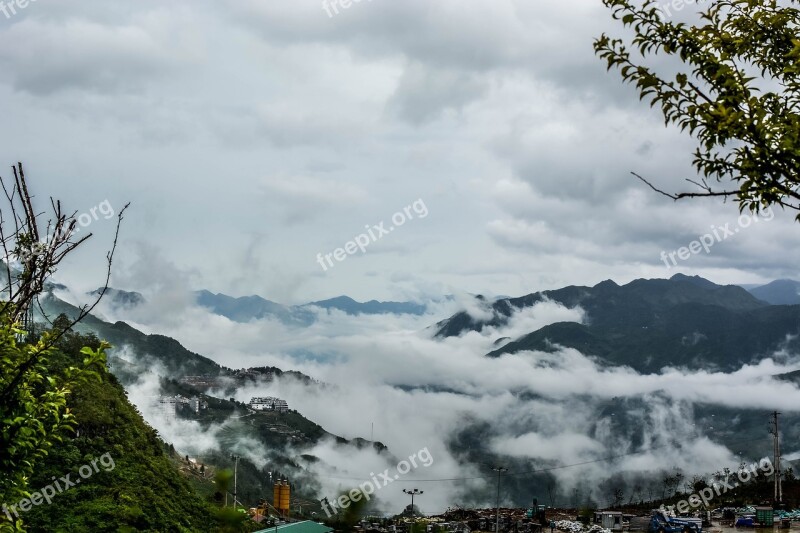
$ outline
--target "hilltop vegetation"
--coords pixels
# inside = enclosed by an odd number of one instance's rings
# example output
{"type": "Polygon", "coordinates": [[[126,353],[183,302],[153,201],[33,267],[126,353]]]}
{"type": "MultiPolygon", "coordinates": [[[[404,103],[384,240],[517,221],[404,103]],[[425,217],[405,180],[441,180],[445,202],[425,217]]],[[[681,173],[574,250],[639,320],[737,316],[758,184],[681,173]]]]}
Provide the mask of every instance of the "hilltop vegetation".
{"type": "MultiPolygon", "coordinates": [[[[90,381],[72,393],[68,404],[77,422],[74,433],[68,435],[39,464],[29,484],[32,490],[38,490],[70,472],[74,481],[80,468],[105,455],[106,459],[99,471],[54,497],[51,504],[37,506],[23,516],[29,531],[201,531],[216,523],[221,530],[223,525],[211,503],[203,500],[180,473],[165,452],[165,444],[130,403],[123,388],[113,374],[103,368],[97,380],[90,381]]],[[[51,360],[50,370],[54,376],[81,357],[81,346],[99,346],[97,336],[67,333],[58,344],[58,354],[51,360]]]]}

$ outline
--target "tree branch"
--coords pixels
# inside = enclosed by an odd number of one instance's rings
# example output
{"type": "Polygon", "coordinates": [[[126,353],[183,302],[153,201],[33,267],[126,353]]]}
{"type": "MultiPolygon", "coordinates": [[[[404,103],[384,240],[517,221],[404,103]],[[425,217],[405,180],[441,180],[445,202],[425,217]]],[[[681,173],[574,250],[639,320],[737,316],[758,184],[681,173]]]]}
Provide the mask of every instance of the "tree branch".
{"type": "Polygon", "coordinates": [[[740,191],[713,191],[707,184],[703,185],[688,179],[686,181],[691,182],[707,192],[697,193],[682,193],[672,194],[657,188],[650,182],[640,175],[634,172],[630,173],[644,183],[654,191],[676,201],[687,198],[710,197],[728,197],[737,195],[740,191]]]}

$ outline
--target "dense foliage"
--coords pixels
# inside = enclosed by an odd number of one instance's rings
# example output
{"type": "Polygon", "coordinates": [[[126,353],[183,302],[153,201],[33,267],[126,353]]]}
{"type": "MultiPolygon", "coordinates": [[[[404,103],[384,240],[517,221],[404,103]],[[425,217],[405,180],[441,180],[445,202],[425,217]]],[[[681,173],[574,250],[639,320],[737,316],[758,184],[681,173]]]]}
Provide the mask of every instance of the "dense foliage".
{"type": "MultiPolygon", "coordinates": [[[[89,380],[74,389],[67,399],[74,431],[67,435],[42,458],[30,476],[28,490],[37,491],[72,472],[72,481],[81,480],[73,486],[56,494],[51,504],[34,506],[29,512],[20,513],[29,531],[213,531],[224,530],[211,503],[199,497],[165,452],[164,444],[128,400],[124,389],[103,364],[94,370],[99,379],[89,380]],[[93,461],[99,466],[85,479],[78,475],[79,470],[93,461]]],[[[46,371],[48,376],[58,376],[78,363],[86,353],[102,354],[102,343],[94,336],[68,332],[56,345],[49,357],[46,371]]]]}
{"type": "MultiPolygon", "coordinates": [[[[75,426],[77,420],[67,405],[68,397],[74,388],[87,386],[91,377],[98,377],[105,357],[103,343],[93,342],[91,346],[76,347],[69,361],[57,361],[59,354],[53,346],[55,333],[50,332],[35,342],[24,342],[29,333],[12,323],[11,313],[2,313],[0,317],[0,451],[0,503],[11,505],[28,496],[30,482],[39,470],[40,463],[47,457],[56,443],[60,442],[67,431],[75,426]],[[57,371],[53,372],[51,366],[58,366],[57,371]]],[[[13,530],[21,521],[4,507],[0,520],[0,531],[13,530]]]]}

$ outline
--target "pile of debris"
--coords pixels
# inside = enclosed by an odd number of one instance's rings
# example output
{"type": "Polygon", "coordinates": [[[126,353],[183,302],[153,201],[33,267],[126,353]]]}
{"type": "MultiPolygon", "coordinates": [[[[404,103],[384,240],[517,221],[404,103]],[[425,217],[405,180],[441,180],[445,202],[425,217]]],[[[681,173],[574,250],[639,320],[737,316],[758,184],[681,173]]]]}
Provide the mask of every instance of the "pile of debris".
{"type": "Polygon", "coordinates": [[[556,529],[570,533],[581,533],[584,528],[583,524],[579,522],[566,520],[560,520],[555,522],[556,529]]]}
{"type": "Polygon", "coordinates": [[[556,529],[569,533],[611,533],[611,531],[596,524],[593,525],[586,530],[585,527],[581,522],[566,520],[560,520],[555,522],[556,529]]]}

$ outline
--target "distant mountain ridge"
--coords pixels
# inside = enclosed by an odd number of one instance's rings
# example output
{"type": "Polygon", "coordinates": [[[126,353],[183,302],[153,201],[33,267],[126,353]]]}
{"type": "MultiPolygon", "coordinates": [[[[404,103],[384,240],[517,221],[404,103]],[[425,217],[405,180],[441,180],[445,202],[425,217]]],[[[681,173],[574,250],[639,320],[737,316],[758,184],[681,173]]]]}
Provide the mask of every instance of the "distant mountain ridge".
{"type": "MultiPolygon", "coordinates": [[[[342,311],[349,315],[406,314],[419,316],[427,312],[428,304],[410,301],[384,301],[372,300],[365,302],[360,302],[346,295],[299,305],[286,305],[266,299],[258,295],[236,297],[221,293],[216,293],[206,290],[199,290],[194,293],[198,304],[217,314],[238,322],[246,322],[268,318],[275,318],[288,325],[307,326],[313,323],[316,317],[311,307],[342,311]]],[[[765,285],[742,285],[742,287],[763,302],[774,305],[800,305],[800,282],[792,280],[777,280],[765,285]]],[[[138,292],[109,288],[105,296],[114,306],[129,308],[134,307],[146,301],[143,295],[138,292]]],[[[710,281],[697,276],[691,277],[676,273],[671,280],[679,279],[707,288],[717,285],[710,281]]],[[[515,301],[520,299],[500,295],[495,301],[515,301]]],[[[94,295],[98,294],[99,289],[88,294],[94,295]]],[[[542,294],[555,291],[543,291],[542,294]]],[[[567,287],[557,291],[565,291],[567,287]]]]}
{"type": "MultiPolygon", "coordinates": [[[[204,376],[215,378],[227,379],[233,388],[246,382],[251,384],[259,382],[250,375],[255,371],[268,372],[278,377],[284,376],[293,378],[306,385],[319,384],[315,379],[298,371],[291,370],[285,371],[276,367],[263,367],[235,370],[223,366],[208,358],[187,349],[176,339],[164,335],[144,333],[124,322],[108,323],[90,314],[73,328],[82,334],[92,333],[113,345],[109,352],[109,363],[118,375],[119,381],[124,385],[129,385],[138,381],[141,374],[150,370],[153,364],[159,365],[167,373],[163,377],[176,383],[184,376],[204,376]],[[137,354],[138,360],[132,364],[118,358],[116,351],[128,346],[137,354]]],[[[52,318],[62,313],[71,318],[76,317],[79,312],[78,308],[49,293],[41,300],[43,308],[52,318]]],[[[330,436],[342,442],[348,441],[322,430],[320,434],[330,436]]],[[[232,390],[225,390],[229,395],[232,390]]]]}
{"type": "Polygon", "coordinates": [[[412,302],[399,302],[389,301],[385,302],[374,300],[374,299],[367,302],[359,302],[347,296],[339,296],[339,297],[307,304],[304,307],[314,306],[326,309],[337,309],[352,315],[363,314],[404,314],[421,315],[425,313],[427,309],[425,305],[412,302]]]}
{"type": "Polygon", "coordinates": [[[195,292],[197,304],[217,314],[236,322],[247,322],[268,317],[276,318],[285,323],[296,325],[310,325],[315,318],[312,313],[301,308],[281,304],[268,300],[256,295],[240,297],[233,297],[220,293],[215,294],[205,290],[195,292]]]}
{"type": "Polygon", "coordinates": [[[316,307],[328,310],[339,310],[351,315],[403,314],[422,315],[427,311],[426,305],[412,302],[383,302],[375,300],[361,303],[345,295],[330,299],[294,306],[289,306],[270,301],[258,296],[233,297],[220,293],[216,294],[203,290],[196,292],[197,303],[215,313],[237,322],[245,322],[267,318],[276,318],[288,325],[307,326],[314,322],[316,315],[312,308],[316,307]]]}
{"type": "Polygon", "coordinates": [[[774,305],[800,305],[800,282],[788,279],[777,280],[765,285],[753,287],[748,289],[749,292],[759,299],[774,305]]]}
{"type": "Polygon", "coordinates": [[[529,350],[552,352],[559,346],[574,348],[587,355],[597,356],[610,365],[627,365],[641,372],[656,372],[665,366],[684,366],[695,369],[713,367],[729,371],[760,357],[767,357],[780,348],[800,349],[800,306],[773,306],[737,286],[720,286],[706,279],[678,274],[670,279],[637,280],[622,286],[608,280],[592,287],[571,286],[556,290],[533,293],[519,298],[501,299],[486,305],[493,318],[486,320],[477,319],[464,311],[438,323],[436,335],[440,337],[456,336],[471,330],[480,332],[485,326],[505,326],[513,313],[547,300],[572,308],[579,306],[585,311],[585,323],[565,322],[551,324],[512,340],[486,355],[493,357],[529,350]]]}
{"type": "MultiPolygon", "coordinates": [[[[255,295],[237,297],[200,289],[194,293],[198,305],[236,322],[246,322],[268,318],[278,319],[285,324],[296,326],[309,326],[316,320],[316,314],[313,308],[341,311],[350,315],[406,314],[420,316],[428,311],[427,304],[407,301],[400,302],[371,300],[367,302],[360,302],[346,295],[299,305],[286,305],[255,295]]],[[[800,281],[780,278],[765,285],[738,285],[763,303],[773,305],[800,305],[800,281]]],[[[143,294],[109,287],[105,296],[113,306],[129,309],[146,302],[143,294]]],[[[683,281],[704,289],[715,290],[721,286],[701,277],[676,274],[668,281],[683,281]]],[[[460,316],[444,333],[447,337],[460,328],[470,327],[466,316],[460,316]]],[[[580,289],[579,285],[550,291],[543,291],[535,294],[544,295],[553,294],[556,300],[568,293],[569,289],[580,289]]],[[[521,299],[508,296],[498,296],[494,302],[508,302],[512,305],[517,305],[521,299]]],[[[98,295],[100,288],[88,294],[98,295]]],[[[484,325],[498,325],[498,323],[488,322],[484,325]]],[[[67,289],[62,284],[54,288],[67,289]]],[[[610,280],[603,283],[617,284],[610,280]]],[[[531,298],[531,294],[521,298],[531,298]]],[[[447,300],[453,297],[445,296],[447,300]]]]}
{"type": "MultiPolygon", "coordinates": [[[[258,295],[236,297],[221,293],[216,293],[206,290],[199,290],[194,292],[196,303],[214,313],[236,322],[246,322],[268,318],[276,319],[287,325],[294,326],[309,326],[316,320],[317,314],[314,309],[337,310],[353,316],[361,315],[398,314],[423,315],[428,309],[426,304],[407,301],[385,301],[371,300],[367,302],[359,302],[346,295],[299,305],[284,305],[264,298],[258,295]]],[[[104,298],[114,307],[130,309],[147,302],[144,296],[137,292],[122,290],[109,287],[106,291],[104,298]]],[[[97,296],[102,289],[87,293],[91,296],[97,296]]],[[[64,285],[49,287],[64,290],[64,285]]]]}

